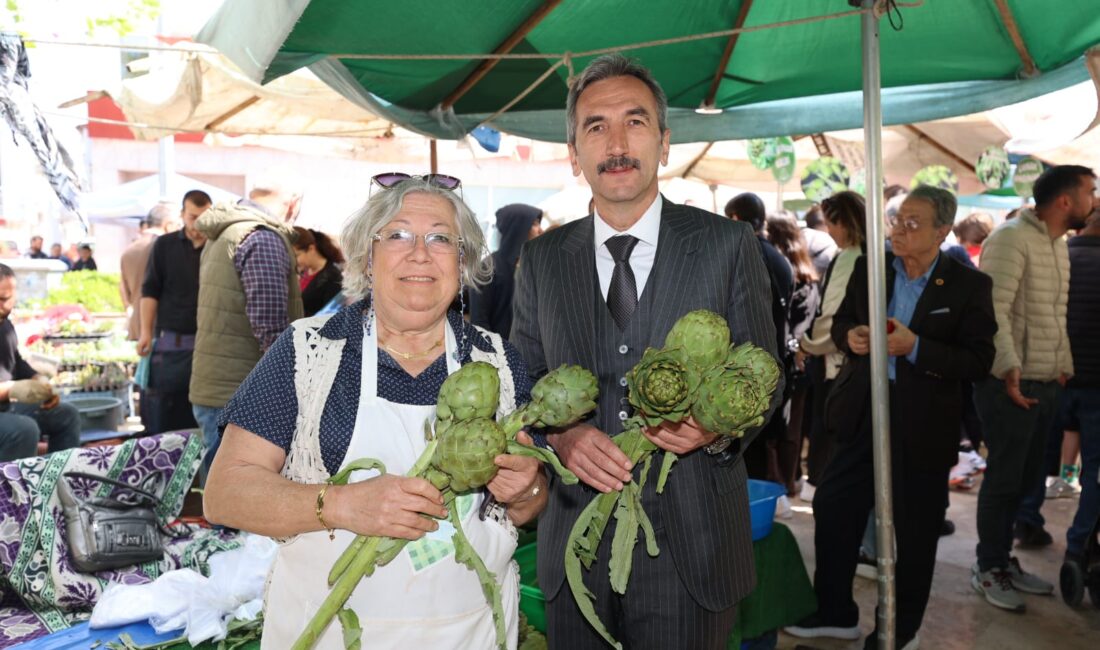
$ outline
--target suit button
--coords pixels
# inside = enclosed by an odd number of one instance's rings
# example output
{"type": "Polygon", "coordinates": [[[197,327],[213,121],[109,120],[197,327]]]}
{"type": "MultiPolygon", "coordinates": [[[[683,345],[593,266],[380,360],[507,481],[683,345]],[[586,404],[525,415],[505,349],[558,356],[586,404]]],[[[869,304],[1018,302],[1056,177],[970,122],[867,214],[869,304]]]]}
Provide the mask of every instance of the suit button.
{"type": "Polygon", "coordinates": [[[628,382],[626,378],[622,377],[619,381],[620,386],[624,387],[628,387],[628,382]]]}
{"type": "Polygon", "coordinates": [[[625,421],[628,417],[628,413],[624,410],[624,411],[619,411],[618,416],[621,421],[625,421]]]}
{"type": "Polygon", "coordinates": [[[628,345],[623,344],[619,346],[618,351],[619,353],[624,355],[628,353],[629,349],[628,345]]]}

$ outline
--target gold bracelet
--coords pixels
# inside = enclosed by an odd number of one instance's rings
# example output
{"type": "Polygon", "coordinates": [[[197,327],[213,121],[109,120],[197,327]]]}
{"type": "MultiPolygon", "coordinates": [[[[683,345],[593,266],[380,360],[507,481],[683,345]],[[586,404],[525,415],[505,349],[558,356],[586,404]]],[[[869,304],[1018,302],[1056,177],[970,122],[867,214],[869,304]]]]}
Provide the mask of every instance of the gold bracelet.
{"type": "Polygon", "coordinates": [[[324,500],[327,490],[331,485],[330,483],[326,483],[322,488],[317,496],[315,513],[322,527],[328,532],[330,541],[334,541],[335,538],[334,529],[327,524],[323,516],[324,500]]]}

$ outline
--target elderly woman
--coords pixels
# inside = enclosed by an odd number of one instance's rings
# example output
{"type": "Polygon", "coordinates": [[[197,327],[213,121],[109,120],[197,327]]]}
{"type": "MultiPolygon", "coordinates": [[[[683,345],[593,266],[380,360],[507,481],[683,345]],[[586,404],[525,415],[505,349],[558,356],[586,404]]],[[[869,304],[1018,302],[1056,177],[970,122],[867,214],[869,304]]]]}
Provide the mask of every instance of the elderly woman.
{"type": "Polygon", "coordinates": [[[819,483],[833,451],[833,439],[824,427],[824,411],[827,394],[844,360],[843,354],[838,351],[830,336],[833,317],[844,298],[849,278],[857,260],[863,255],[866,237],[864,198],[853,191],[843,191],[826,198],[821,205],[827,231],[840,250],[829,265],[823,283],[819,310],[809,330],[804,332],[799,340],[796,361],[800,368],[806,366],[806,372],[811,381],[811,412],[809,438],[810,448],[807,457],[807,478],[802,487],[801,498],[806,501],[812,501],[815,488],[819,483]]]}
{"type": "MultiPolygon", "coordinates": [[[[449,309],[465,284],[485,282],[492,270],[483,260],[483,237],[474,216],[455,192],[458,180],[448,177],[407,178],[390,175],[373,179],[385,185],[344,226],[340,242],[349,256],[343,288],[358,301],[331,316],[300,319],[277,340],[227,405],[222,420],[227,428],[205,489],[206,517],[213,522],[284,540],[272,568],[265,600],[264,648],[290,648],[329,591],[325,580],[331,567],[356,534],[414,539],[398,557],[363,581],[348,601],[372,646],[412,648],[490,648],[496,644],[492,615],[475,574],[454,560],[454,548],[439,491],[425,480],[403,477],[425,447],[424,422],[433,418],[438,392],[447,375],[469,361],[486,360],[500,369],[502,413],[530,399],[527,369],[516,352],[498,336],[466,324],[459,312],[449,309]],[[349,462],[364,457],[382,459],[389,473],[356,472],[348,486],[326,486],[326,480],[349,462]]],[[[545,477],[534,459],[504,455],[495,459],[500,470],[485,492],[457,499],[467,537],[501,586],[511,645],[517,640],[518,576],[511,557],[517,544],[515,526],[533,519],[546,504],[545,477]]],[[[332,624],[319,641],[317,648],[344,648],[339,625],[332,624]]]]}
{"type": "MultiPolygon", "coordinates": [[[[993,339],[997,326],[993,311],[991,278],[939,252],[955,218],[956,200],[948,190],[920,185],[903,200],[897,214],[889,219],[893,252],[886,254],[887,315],[890,324],[885,335],[888,359],[892,475],[897,552],[897,648],[914,648],[931,588],[937,548],[947,504],[947,476],[955,461],[962,410],[960,382],[988,377],[995,353],[993,339]]],[[[874,469],[871,418],[868,267],[863,259],[856,262],[844,299],[833,318],[832,340],[849,358],[830,395],[829,416],[854,414],[857,425],[844,433],[814,497],[816,571],[814,583],[820,610],[787,632],[803,637],[830,636],[855,640],[860,635],[858,607],[851,595],[858,549],[874,499],[874,469]]],[[[872,633],[864,647],[875,647],[876,634],[872,633]]]]}

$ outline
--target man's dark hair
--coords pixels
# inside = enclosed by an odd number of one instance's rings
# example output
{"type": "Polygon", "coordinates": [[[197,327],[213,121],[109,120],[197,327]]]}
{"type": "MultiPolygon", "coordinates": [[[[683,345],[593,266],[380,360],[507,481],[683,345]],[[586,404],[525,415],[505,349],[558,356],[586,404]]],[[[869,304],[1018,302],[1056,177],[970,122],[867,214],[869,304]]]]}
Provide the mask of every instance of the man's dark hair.
{"type": "Polygon", "coordinates": [[[755,233],[763,233],[766,221],[766,209],[762,200],[755,193],[742,193],[729,200],[724,209],[725,215],[730,218],[736,217],[737,220],[750,223],[755,233]]]}
{"type": "Polygon", "coordinates": [[[807,228],[816,229],[823,229],[825,225],[825,221],[820,204],[815,203],[807,210],[804,216],[804,221],[807,228]]]}
{"type": "Polygon", "coordinates": [[[1090,168],[1079,165],[1058,165],[1050,168],[1043,172],[1036,181],[1033,188],[1033,194],[1036,205],[1041,206],[1048,205],[1060,196],[1076,189],[1084,176],[1096,178],[1096,174],[1090,168]]]}
{"type": "Polygon", "coordinates": [[[567,143],[575,145],[577,128],[576,119],[576,106],[581,95],[587,87],[599,81],[616,77],[632,76],[640,80],[649,88],[655,99],[657,113],[656,117],[659,129],[662,135],[668,130],[667,121],[668,100],[663,90],[650,71],[638,61],[613,52],[594,59],[574,80],[570,86],[566,102],[567,118],[567,143]]]}
{"type": "Polygon", "coordinates": [[[0,280],[8,278],[14,278],[15,274],[13,270],[8,266],[0,263],[0,280]]]}
{"type": "Polygon", "coordinates": [[[208,193],[201,190],[191,190],[186,193],[183,198],[181,204],[181,209],[186,202],[189,202],[199,208],[204,208],[212,204],[212,200],[208,193]]]}

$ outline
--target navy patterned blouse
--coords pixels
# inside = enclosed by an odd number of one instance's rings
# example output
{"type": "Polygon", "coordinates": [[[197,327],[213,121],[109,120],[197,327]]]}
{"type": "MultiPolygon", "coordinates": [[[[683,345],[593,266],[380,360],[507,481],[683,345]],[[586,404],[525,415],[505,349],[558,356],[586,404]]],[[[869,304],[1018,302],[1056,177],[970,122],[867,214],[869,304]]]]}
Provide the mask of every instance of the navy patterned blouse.
{"type": "MultiPolygon", "coordinates": [[[[221,428],[231,423],[272,442],[288,453],[294,434],[298,408],[294,383],[295,367],[292,331],[288,328],[264,355],[225,407],[219,421],[221,428]]],[[[331,475],[337,472],[349,446],[357,417],[361,385],[363,329],[366,315],[366,301],[342,308],[320,330],[320,336],[331,339],[346,339],[338,369],[322,415],[320,426],[320,448],[327,472],[331,475]]],[[[446,357],[442,355],[416,378],[412,377],[384,350],[378,349],[378,396],[390,402],[411,405],[435,405],[440,387],[448,375],[446,357]]],[[[446,314],[459,346],[459,357],[463,365],[471,361],[470,350],[475,347],[484,352],[493,352],[492,344],[454,310],[446,314]]],[[[515,386],[517,406],[529,402],[531,385],[526,365],[514,347],[504,340],[505,357],[515,386]]]]}

